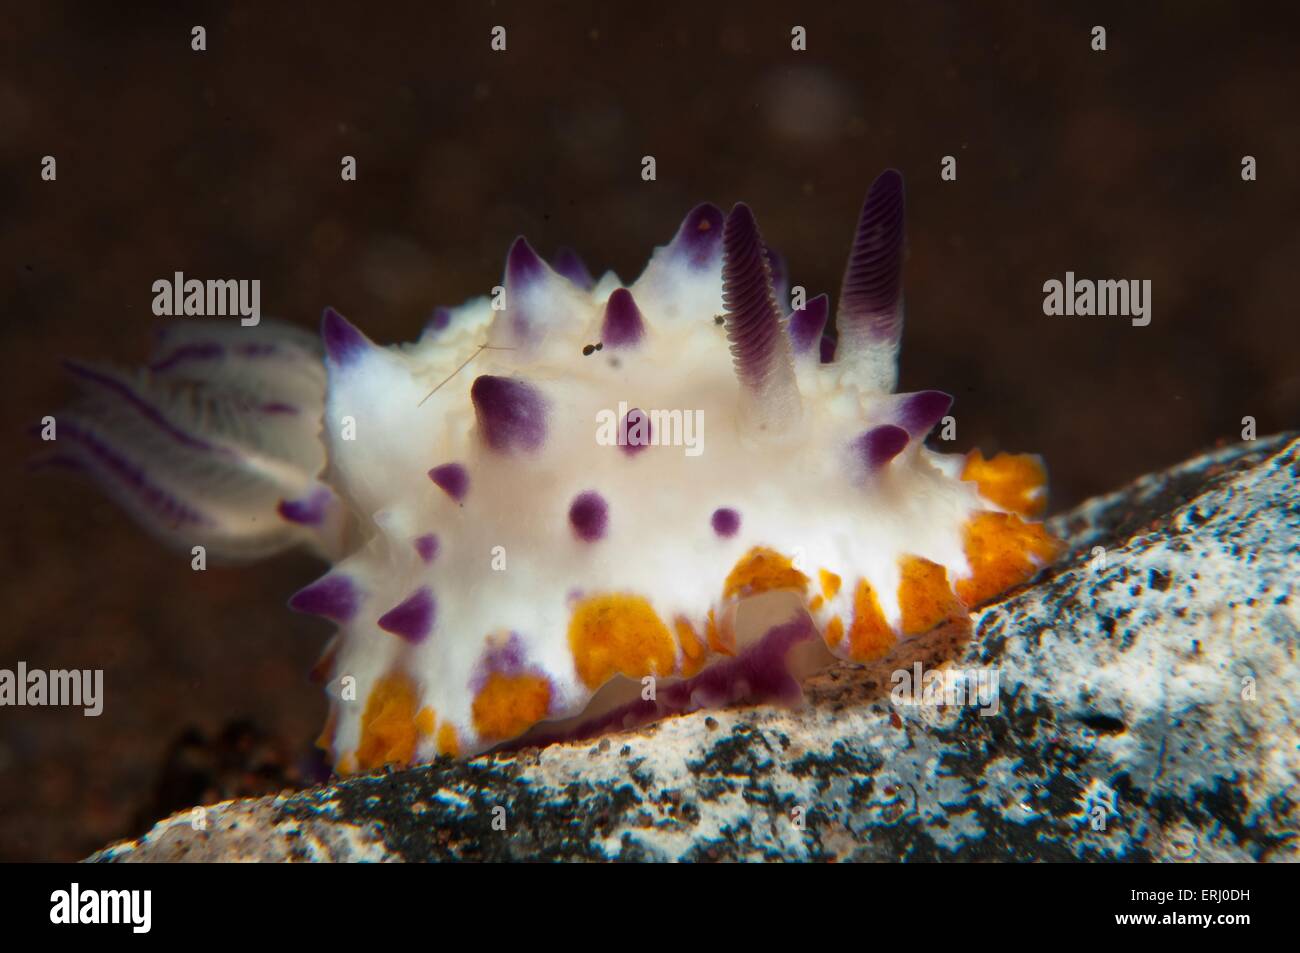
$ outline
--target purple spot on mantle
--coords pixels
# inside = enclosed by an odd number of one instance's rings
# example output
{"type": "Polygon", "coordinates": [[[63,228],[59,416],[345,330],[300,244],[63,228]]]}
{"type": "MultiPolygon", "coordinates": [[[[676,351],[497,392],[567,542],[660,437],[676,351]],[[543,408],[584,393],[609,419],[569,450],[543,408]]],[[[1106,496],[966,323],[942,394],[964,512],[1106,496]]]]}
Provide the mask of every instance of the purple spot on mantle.
{"type": "Polygon", "coordinates": [[[455,501],[459,503],[463,500],[468,490],[469,482],[467,470],[461,463],[448,463],[433,468],[428,471],[429,478],[455,501]]]}
{"type": "Polygon", "coordinates": [[[498,452],[520,449],[530,451],[538,449],[544,443],[546,432],[545,406],[540,391],[531,385],[517,379],[485,375],[477,378],[471,387],[470,395],[474,405],[480,432],[489,448],[498,452]]]}
{"type": "Polygon", "coordinates": [[[652,444],[653,435],[650,417],[638,408],[631,408],[620,423],[618,437],[619,445],[625,454],[632,456],[644,450],[652,444]]]}
{"type": "Polygon", "coordinates": [[[861,458],[868,468],[874,471],[884,467],[905,448],[909,440],[908,432],[902,428],[891,424],[885,424],[873,428],[860,436],[855,443],[861,458]]]}
{"type": "Polygon", "coordinates": [[[421,587],[403,601],[380,617],[376,624],[382,629],[396,635],[413,644],[421,643],[428,635],[432,627],[436,612],[436,604],[431,590],[427,587],[421,587]]]}
{"type": "Polygon", "coordinates": [[[413,540],[413,545],[421,560],[426,564],[432,562],[438,553],[439,545],[438,537],[434,534],[430,533],[418,537],[413,540]]]}
{"type": "Polygon", "coordinates": [[[297,500],[281,500],[276,509],[281,517],[290,522],[304,525],[317,526],[323,522],[332,496],[331,491],[324,487],[316,489],[308,498],[297,500]]]}
{"type": "Polygon", "coordinates": [[[288,604],[291,609],[302,613],[320,615],[341,623],[349,621],[355,613],[359,601],[357,589],[348,576],[331,574],[321,578],[300,590],[291,597],[288,604]]]}
{"type": "Polygon", "coordinates": [[[594,491],[587,491],[576,496],[569,510],[569,520],[579,538],[588,542],[596,541],[605,535],[608,522],[608,505],[600,494],[594,491]]]}
{"type": "Polygon", "coordinates": [[[726,537],[732,537],[738,532],[741,521],[740,514],[734,509],[725,507],[716,509],[712,515],[711,520],[712,527],[719,536],[726,537]]]}
{"type": "Polygon", "coordinates": [[[691,267],[701,268],[709,265],[720,251],[724,217],[721,209],[709,203],[703,203],[690,211],[681,225],[673,242],[674,249],[686,258],[691,267]]]}
{"type": "Polygon", "coordinates": [[[602,343],[615,347],[637,344],[644,332],[643,317],[630,292],[624,288],[619,288],[613,292],[608,300],[604,314],[601,336],[602,343]]]}
{"type": "Polygon", "coordinates": [[[327,307],[324,311],[321,328],[322,337],[328,359],[338,367],[344,367],[354,362],[371,344],[363,334],[332,307],[327,307]]]}

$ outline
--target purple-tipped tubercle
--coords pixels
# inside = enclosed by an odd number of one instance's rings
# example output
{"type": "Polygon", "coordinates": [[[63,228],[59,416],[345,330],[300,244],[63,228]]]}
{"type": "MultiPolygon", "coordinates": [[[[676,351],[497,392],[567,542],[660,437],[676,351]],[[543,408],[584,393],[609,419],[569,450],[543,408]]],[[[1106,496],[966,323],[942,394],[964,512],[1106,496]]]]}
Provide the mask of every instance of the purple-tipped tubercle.
{"type": "Polygon", "coordinates": [[[898,413],[898,422],[913,438],[923,438],[947,414],[953,403],[952,396],[941,391],[929,390],[902,395],[898,413]]]}
{"type": "Polygon", "coordinates": [[[464,465],[457,463],[446,463],[433,468],[428,471],[428,475],[432,482],[445,492],[454,502],[461,503],[468,491],[469,485],[468,472],[464,465]]]}
{"type": "Polygon", "coordinates": [[[421,587],[396,606],[384,613],[377,621],[379,628],[396,635],[413,644],[417,644],[426,639],[432,628],[436,613],[436,604],[432,591],[427,587],[421,587]]]}
{"type": "Polygon", "coordinates": [[[294,611],[322,616],[341,623],[348,622],[355,614],[359,601],[359,594],[353,581],[345,575],[330,574],[306,586],[291,597],[288,604],[294,611]]]}
{"type": "Polygon", "coordinates": [[[547,266],[522,235],[515,239],[508,253],[505,278],[507,288],[511,291],[520,290],[529,283],[541,279],[547,271],[547,266]]]}
{"type": "Polygon", "coordinates": [[[644,334],[644,319],[630,292],[624,288],[619,288],[612,293],[605,308],[601,334],[601,343],[614,347],[629,346],[638,343],[644,334]]]}
{"type": "Polygon", "coordinates": [[[891,424],[883,424],[870,429],[858,438],[855,445],[862,461],[870,471],[877,471],[885,466],[904,450],[909,441],[909,433],[902,428],[891,424]]]}
{"type": "Polygon", "coordinates": [[[434,309],[426,325],[427,330],[438,332],[445,330],[450,325],[452,316],[452,309],[445,306],[439,306],[434,309]]]}
{"type": "Polygon", "coordinates": [[[328,360],[337,367],[346,367],[353,363],[372,345],[368,338],[344,317],[331,307],[327,307],[323,314],[321,328],[322,339],[328,360]]]}
{"type": "Polygon", "coordinates": [[[286,521],[309,526],[320,526],[324,521],[334,494],[327,488],[320,487],[304,498],[295,500],[281,500],[277,506],[277,512],[286,521]]]}
{"type": "Polygon", "coordinates": [[[481,436],[489,448],[498,452],[508,452],[514,450],[535,451],[543,445],[546,434],[546,412],[544,398],[536,388],[518,379],[487,375],[475,379],[470,391],[481,436]]]}
{"type": "Polygon", "coordinates": [[[434,560],[439,550],[439,540],[435,534],[429,533],[415,538],[412,542],[414,548],[421,561],[427,564],[434,560]]]}
{"type": "Polygon", "coordinates": [[[690,211],[682,223],[672,243],[674,251],[685,258],[689,265],[696,268],[706,267],[713,261],[720,248],[724,223],[724,215],[718,207],[704,202],[690,211]]]}
{"type": "Polygon", "coordinates": [[[560,247],[556,252],[552,261],[552,267],[559,274],[584,291],[588,291],[594,286],[595,282],[585,263],[575,250],[567,247],[560,247]]]}

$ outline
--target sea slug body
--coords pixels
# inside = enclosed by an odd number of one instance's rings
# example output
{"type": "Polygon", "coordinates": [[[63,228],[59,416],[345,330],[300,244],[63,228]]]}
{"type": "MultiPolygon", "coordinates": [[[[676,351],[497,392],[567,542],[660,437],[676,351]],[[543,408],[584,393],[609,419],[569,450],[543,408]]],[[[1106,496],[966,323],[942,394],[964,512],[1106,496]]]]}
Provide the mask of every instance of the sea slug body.
{"type": "Polygon", "coordinates": [[[321,743],[342,773],[619,728],[666,713],[754,697],[799,698],[798,676],[832,658],[869,661],[1030,579],[1059,552],[1043,525],[1046,473],[1036,456],[940,454],[923,443],[952,405],[943,392],[893,393],[902,325],[903,184],[891,170],[874,182],[861,210],[830,336],[826,295],[784,314],[785,276],[748,207],[697,206],[631,286],[609,273],[595,281],[572,251],[548,266],[521,237],[509,249],[502,294],[436,310],[416,343],[381,348],[332,308],[323,315],[321,339],[270,321],[248,328],[213,321],[169,324],[149,367],[133,373],[74,364],[87,397],[60,417],[55,460],[87,471],[154,531],[185,549],[203,544],[215,555],[250,559],[305,544],[333,564],[324,576],[292,597],[290,607],[322,616],[339,627],[317,668],[332,707],[321,743]]]}

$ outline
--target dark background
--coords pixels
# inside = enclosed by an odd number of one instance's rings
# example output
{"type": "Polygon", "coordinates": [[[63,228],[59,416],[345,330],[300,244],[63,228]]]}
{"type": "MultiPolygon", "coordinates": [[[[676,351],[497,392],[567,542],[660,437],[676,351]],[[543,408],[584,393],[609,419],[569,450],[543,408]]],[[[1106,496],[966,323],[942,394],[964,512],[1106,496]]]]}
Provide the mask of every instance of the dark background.
{"type": "Polygon", "coordinates": [[[69,709],[0,709],[0,859],[73,859],[192,799],[274,788],[289,780],[323,720],[324,698],[304,677],[330,628],[284,610],[285,597],[321,570],[304,556],[194,574],[186,556],[163,550],[89,486],[24,470],[33,446],[23,430],[73,394],[57,363],[65,354],[137,364],[147,353],[153,280],[172,276],[261,278],[263,313],[308,326],[332,303],[380,342],[412,339],[433,307],[483,293],[499,280],[508,243],[521,231],[546,256],[565,243],[629,281],[695,202],[748,202],[808,293],[837,290],[858,206],[869,182],[887,166],[902,168],[908,182],[907,322],[900,387],[955,393],[959,448],[1035,450],[1049,461],[1055,511],[1240,434],[1242,416],[1254,415],[1262,435],[1300,422],[1296,308],[1300,63],[1292,4],[976,4],[653,3],[653,17],[630,5],[421,4],[400,8],[377,4],[91,4],[7,4],[0,31],[0,304],[3,549],[0,553],[0,667],[105,668],[105,714],[94,720],[69,709]],[[1151,279],[1153,323],[1136,329],[1125,318],[1044,317],[1042,283],[1069,270],[1082,277],[1151,279]],[[242,715],[266,732],[261,741],[168,748],[188,725],[209,739],[242,715]],[[508,53],[488,50],[492,25],[508,27],[508,53]],[[1092,25],[1108,26],[1108,52],[1089,50],[1092,25]],[[208,27],[208,52],[190,51],[191,25],[208,27]],[[1242,155],[1258,157],[1259,182],[1240,181],[1242,155]],[[359,181],[341,182],[339,158],[357,156],[359,181]],[[809,52],[790,51],[792,25],[808,28],[809,52]],[[58,182],[38,178],[44,154],[58,157],[58,182]],[[659,181],[640,181],[640,158],[655,155],[659,181]],[[958,181],[940,182],[939,161],[958,157],[958,181]]]}

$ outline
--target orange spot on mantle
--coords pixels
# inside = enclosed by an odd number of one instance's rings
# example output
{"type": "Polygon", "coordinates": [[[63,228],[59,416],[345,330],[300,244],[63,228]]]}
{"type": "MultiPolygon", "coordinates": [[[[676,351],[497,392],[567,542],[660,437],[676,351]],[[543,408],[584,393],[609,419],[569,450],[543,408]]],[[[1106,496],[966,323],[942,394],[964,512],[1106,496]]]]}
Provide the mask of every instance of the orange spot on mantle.
{"type": "Polygon", "coordinates": [[[841,589],[841,577],[834,573],[824,569],[819,570],[819,579],[823,596],[828,600],[834,599],[841,589]]]}
{"type": "Polygon", "coordinates": [[[956,582],[956,593],[967,607],[976,607],[1028,580],[1043,566],[1058,557],[1064,546],[1039,523],[1027,523],[1014,514],[985,511],[976,514],[968,520],[963,529],[963,547],[971,570],[970,575],[956,582]]]}
{"type": "Polygon", "coordinates": [[[1039,517],[1046,509],[1046,494],[1039,492],[1046,486],[1047,474],[1041,458],[1035,455],[999,453],[987,461],[977,448],[968,454],[961,476],[962,480],[976,482],[980,495],[1001,508],[1025,517],[1039,517]]]}
{"type": "Polygon", "coordinates": [[[542,676],[527,674],[507,675],[492,672],[472,702],[472,717],[475,728],[479,735],[488,740],[502,740],[512,738],[522,733],[544,718],[549,708],[551,697],[550,682],[542,676]]]}
{"type": "Polygon", "coordinates": [[[668,629],[644,597],[633,595],[608,594],[586,598],[577,605],[570,620],[568,638],[578,675],[588,687],[596,689],[617,672],[634,679],[649,675],[665,676],[671,674],[676,661],[676,643],[668,629]]]}

